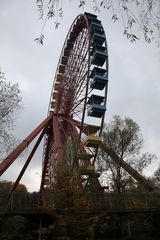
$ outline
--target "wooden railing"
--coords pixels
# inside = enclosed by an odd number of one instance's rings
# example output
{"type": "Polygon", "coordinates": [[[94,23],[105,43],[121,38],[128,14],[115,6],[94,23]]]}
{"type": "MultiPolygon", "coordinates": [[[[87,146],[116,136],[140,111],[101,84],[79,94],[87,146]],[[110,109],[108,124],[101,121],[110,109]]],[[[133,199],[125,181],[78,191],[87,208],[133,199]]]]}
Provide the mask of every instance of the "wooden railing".
{"type": "MultiPolygon", "coordinates": [[[[109,192],[111,193],[99,194],[93,194],[89,196],[88,197],[91,204],[91,209],[89,210],[101,211],[105,210],[106,211],[119,210],[121,211],[129,209],[160,209],[160,193],[138,193],[134,192],[130,193],[121,193],[109,192]]],[[[7,212],[26,211],[30,212],[33,211],[38,211],[38,197],[34,198],[26,197],[27,196],[21,197],[21,198],[15,195],[16,196],[13,195],[9,204],[7,208],[7,212]]],[[[48,201],[46,204],[44,202],[44,209],[47,209],[54,210],[55,208],[53,203],[48,201]]],[[[5,208],[4,203],[4,198],[0,198],[0,210],[1,214],[3,212],[5,208]]]]}
{"type": "Polygon", "coordinates": [[[93,204],[93,209],[100,210],[112,210],[117,209],[121,210],[130,209],[143,209],[156,208],[160,208],[160,203],[159,198],[160,200],[160,194],[158,193],[116,193],[112,192],[110,193],[93,195],[91,200],[93,204]]]}

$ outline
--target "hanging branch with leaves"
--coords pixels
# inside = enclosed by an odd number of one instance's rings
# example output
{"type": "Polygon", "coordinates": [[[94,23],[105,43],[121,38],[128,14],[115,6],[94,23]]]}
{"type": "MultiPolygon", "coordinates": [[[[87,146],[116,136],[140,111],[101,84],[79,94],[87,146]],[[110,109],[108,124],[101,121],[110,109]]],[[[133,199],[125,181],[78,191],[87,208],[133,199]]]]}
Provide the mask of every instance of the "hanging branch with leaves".
{"type": "Polygon", "coordinates": [[[60,23],[59,19],[62,18],[63,14],[62,5],[62,1],[56,0],[37,0],[36,2],[38,9],[41,21],[42,20],[43,20],[43,24],[41,33],[39,37],[34,40],[41,45],[43,45],[44,41],[44,31],[47,21],[50,20],[54,19],[56,20],[54,22],[56,30],[59,27],[60,23]]]}
{"type": "MultiPolygon", "coordinates": [[[[160,1],[158,0],[99,0],[92,0],[92,6],[95,12],[99,12],[103,10],[107,10],[111,12],[112,19],[114,23],[121,21],[123,25],[124,29],[124,34],[132,43],[139,39],[139,32],[141,32],[143,36],[145,41],[148,43],[155,42],[158,46],[160,43],[160,1]]],[[[44,41],[44,30],[47,20],[54,19],[55,28],[59,28],[58,27],[60,23],[60,19],[63,15],[63,5],[62,0],[36,0],[36,2],[40,16],[40,19],[43,19],[44,23],[43,24],[42,31],[39,38],[36,38],[35,41],[42,45],[44,41]]],[[[84,10],[87,4],[91,2],[86,0],[79,0],[78,6],[84,10]]]]}
{"type": "Polygon", "coordinates": [[[133,29],[136,33],[139,29],[142,33],[146,42],[149,43],[154,40],[159,46],[160,41],[160,37],[159,39],[160,33],[160,1],[158,0],[104,0],[102,1],[98,1],[96,2],[100,2],[100,7],[108,10],[110,9],[112,13],[112,20],[115,22],[121,18],[125,31],[124,29],[124,34],[131,42],[135,42],[138,39],[137,34],[133,34],[133,29]]]}

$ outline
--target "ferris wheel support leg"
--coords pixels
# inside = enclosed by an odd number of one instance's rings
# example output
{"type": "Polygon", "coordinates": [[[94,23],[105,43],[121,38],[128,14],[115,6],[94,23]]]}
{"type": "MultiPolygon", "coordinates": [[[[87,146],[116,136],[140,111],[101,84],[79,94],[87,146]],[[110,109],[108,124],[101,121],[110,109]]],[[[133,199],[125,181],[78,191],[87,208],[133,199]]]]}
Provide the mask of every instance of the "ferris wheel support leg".
{"type": "Polygon", "coordinates": [[[154,185],[147,180],[133,168],[126,162],[123,159],[119,158],[117,154],[111,149],[107,146],[103,144],[100,145],[100,146],[103,151],[107,154],[119,165],[125,170],[136,180],[147,190],[150,192],[158,190],[154,185]]]}
{"type": "Polygon", "coordinates": [[[64,155],[63,157],[63,145],[61,140],[59,128],[58,119],[56,115],[53,115],[52,120],[52,124],[53,132],[55,143],[55,149],[57,153],[57,155],[58,163],[62,163],[64,155]]]}
{"type": "Polygon", "coordinates": [[[43,129],[47,126],[49,122],[52,117],[52,115],[51,115],[45,119],[32,133],[27,136],[27,138],[22,141],[12,152],[8,155],[6,159],[3,160],[0,164],[0,177],[9,167],[16,159],[28,146],[42,130],[43,129]]]}
{"type": "Polygon", "coordinates": [[[11,188],[6,199],[5,200],[6,205],[7,207],[9,203],[13,192],[15,191],[20,181],[28,166],[38,147],[45,133],[46,129],[44,129],[41,133],[38,139],[31,152],[22,169],[15,182],[11,188]]]}

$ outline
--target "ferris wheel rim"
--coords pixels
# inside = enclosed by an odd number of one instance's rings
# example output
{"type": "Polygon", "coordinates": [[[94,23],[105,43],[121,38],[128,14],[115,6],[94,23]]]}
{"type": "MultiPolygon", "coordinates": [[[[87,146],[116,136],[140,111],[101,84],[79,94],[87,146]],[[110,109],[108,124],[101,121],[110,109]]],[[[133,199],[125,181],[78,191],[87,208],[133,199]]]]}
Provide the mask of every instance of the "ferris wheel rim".
{"type": "Polygon", "coordinates": [[[50,98],[49,102],[48,111],[47,115],[50,115],[50,110],[49,112],[50,105],[52,98],[52,94],[54,90],[54,84],[55,84],[58,73],[58,71],[61,59],[62,59],[63,53],[64,47],[65,49],[66,42],[71,31],[71,30],[75,23],[78,18],[83,17],[83,14],[79,14],[74,20],[71,25],[68,32],[64,42],[62,48],[58,62],[56,69],[54,78],[52,86],[50,98]]]}

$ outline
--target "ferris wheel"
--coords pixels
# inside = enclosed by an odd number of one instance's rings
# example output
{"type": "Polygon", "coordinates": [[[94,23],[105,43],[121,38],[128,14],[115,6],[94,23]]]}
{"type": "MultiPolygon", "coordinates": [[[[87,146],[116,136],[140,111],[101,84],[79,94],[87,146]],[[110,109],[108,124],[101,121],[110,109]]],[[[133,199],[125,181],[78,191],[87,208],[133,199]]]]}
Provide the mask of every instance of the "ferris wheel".
{"type": "Polygon", "coordinates": [[[70,154],[70,164],[72,168],[82,168],[84,172],[82,174],[90,175],[95,173],[94,164],[98,150],[99,145],[101,144],[102,138],[101,136],[106,108],[108,77],[108,55],[106,39],[104,30],[100,20],[98,20],[97,16],[87,13],[85,13],[78,16],[74,21],[68,33],[62,49],[57,68],[51,93],[48,112],[49,117],[53,115],[51,127],[53,131],[49,130],[45,138],[43,156],[43,168],[41,188],[44,188],[50,185],[53,178],[55,164],[62,162],[66,156],[65,148],[72,148],[72,154],[70,154]]]}
{"type": "Polygon", "coordinates": [[[72,171],[79,171],[81,175],[87,175],[91,182],[96,182],[97,186],[101,189],[95,169],[94,165],[98,150],[102,142],[102,130],[105,116],[107,95],[108,77],[108,55],[106,39],[104,30],[100,20],[93,14],[85,13],[78,16],[74,21],[70,28],[63,46],[56,71],[50,99],[47,118],[38,126],[0,163],[0,177],[32,141],[40,134],[33,148],[17,178],[7,198],[10,199],[12,193],[17,186],[34,155],[44,136],[44,143],[42,161],[42,174],[41,179],[40,192],[51,187],[54,181],[55,171],[55,167],[61,169],[64,163],[68,165],[72,171]]]}
{"type": "Polygon", "coordinates": [[[8,194],[6,201],[7,205],[11,198],[42,140],[44,138],[43,154],[42,159],[42,172],[40,190],[40,201],[45,189],[52,189],[57,169],[61,172],[64,165],[67,164],[72,171],[78,171],[82,177],[83,185],[91,193],[104,193],[105,187],[102,187],[98,179],[100,175],[95,169],[95,162],[97,154],[99,148],[113,159],[115,163],[123,167],[126,171],[149,191],[155,191],[157,188],[147,180],[128,164],[117,156],[114,150],[102,143],[102,131],[106,109],[108,81],[108,55],[107,44],[104,30],[100,20],[93,14],[85,13],[78,16],[74,21],[70,28],[63,46],[59,60],[52,88],[48,111],[48,116],[0,163],[0,176],[4,173],[17,158],[28,146],[35,138],[39,135],[23,167],[8,194]]]}

